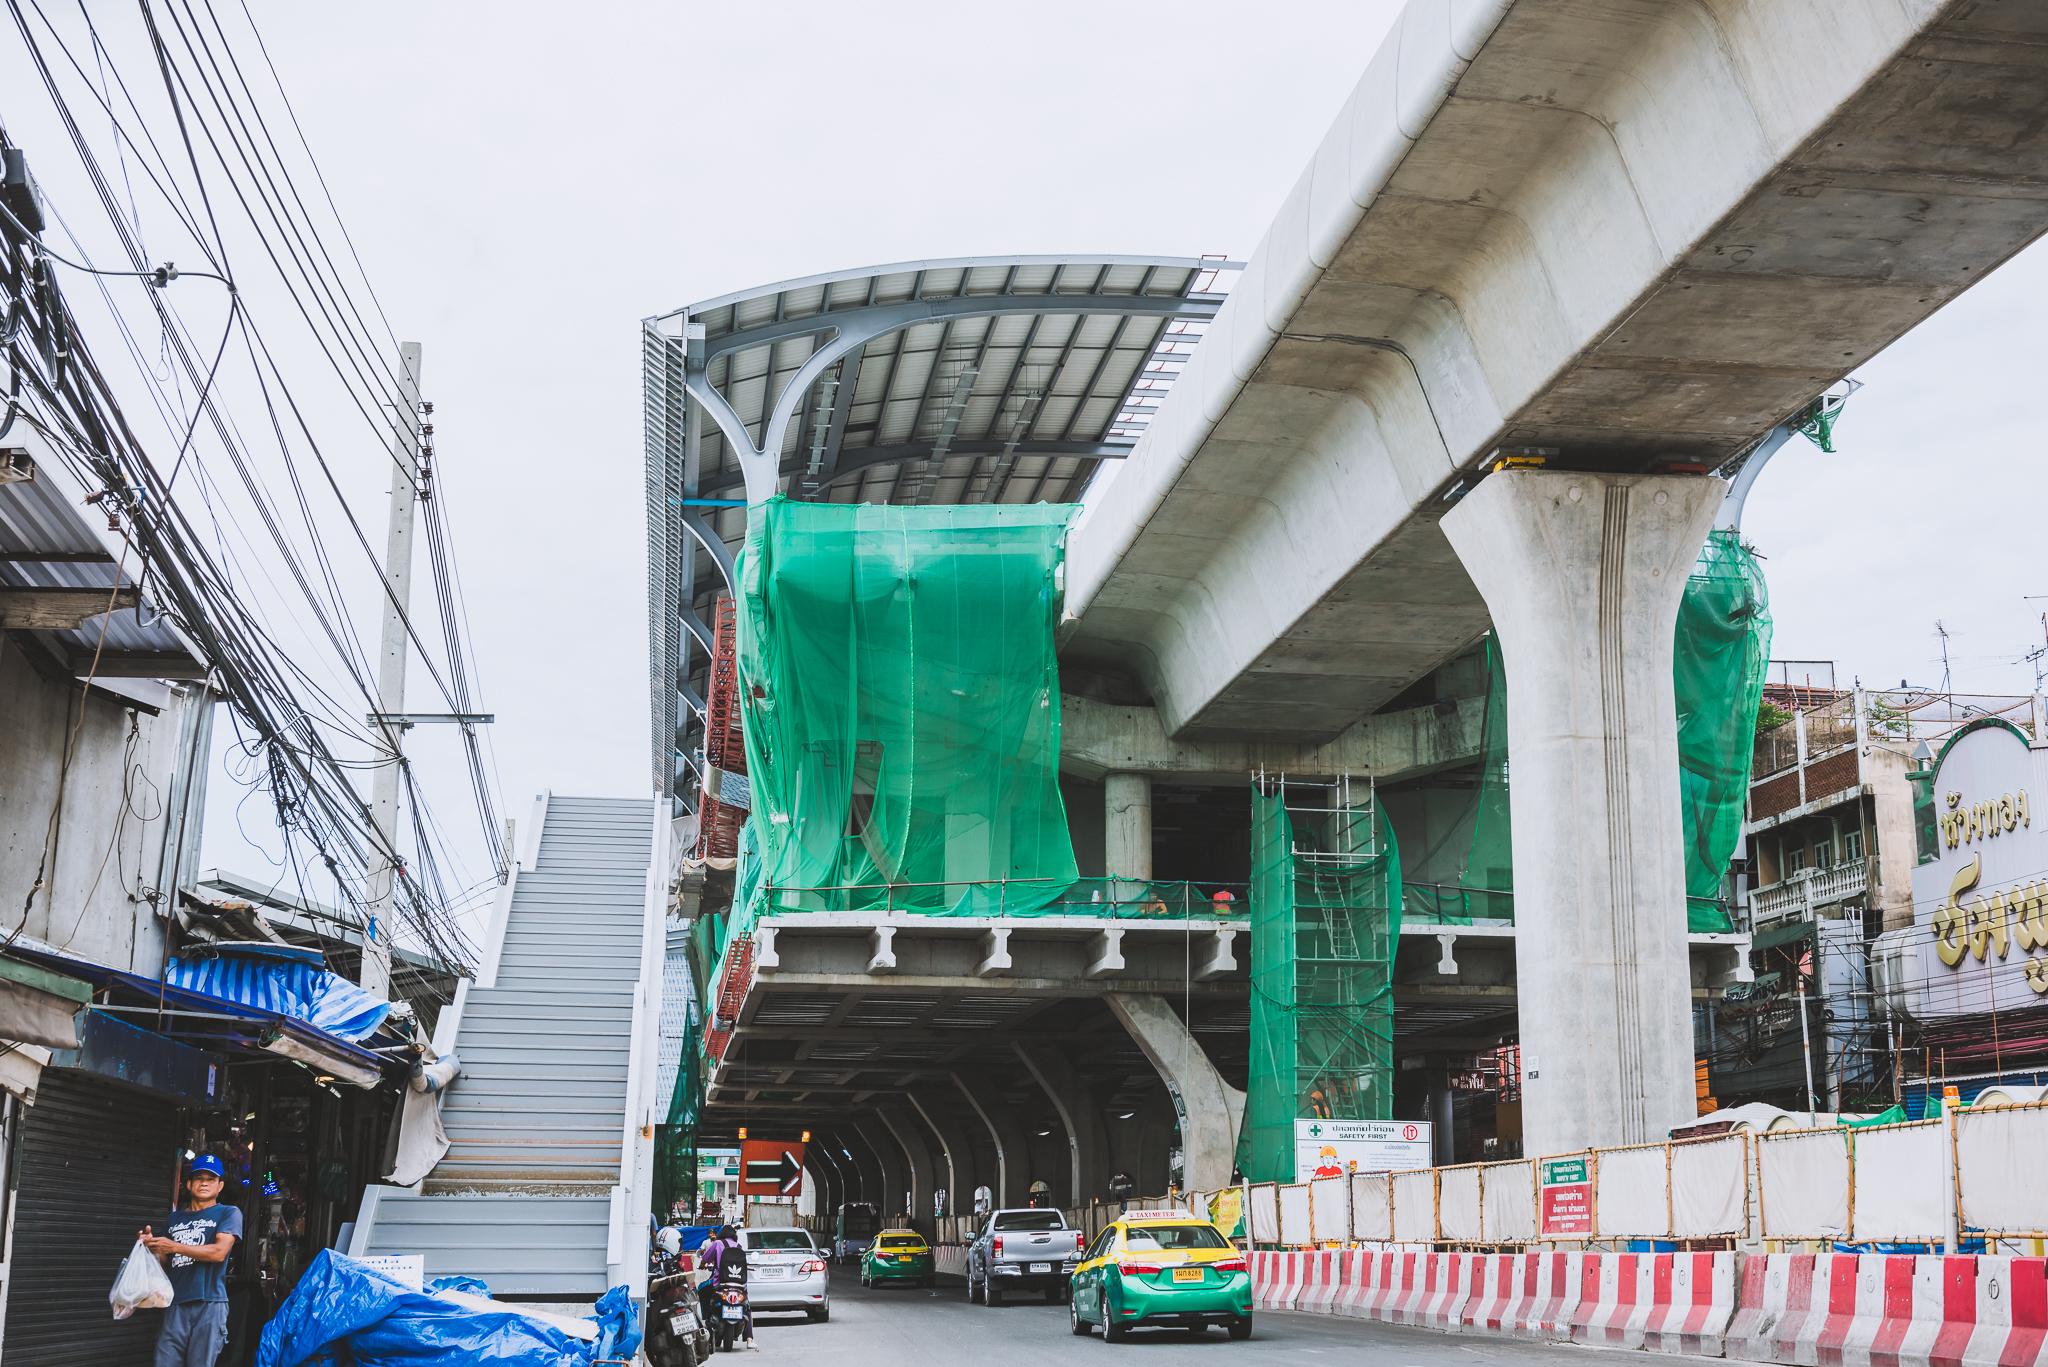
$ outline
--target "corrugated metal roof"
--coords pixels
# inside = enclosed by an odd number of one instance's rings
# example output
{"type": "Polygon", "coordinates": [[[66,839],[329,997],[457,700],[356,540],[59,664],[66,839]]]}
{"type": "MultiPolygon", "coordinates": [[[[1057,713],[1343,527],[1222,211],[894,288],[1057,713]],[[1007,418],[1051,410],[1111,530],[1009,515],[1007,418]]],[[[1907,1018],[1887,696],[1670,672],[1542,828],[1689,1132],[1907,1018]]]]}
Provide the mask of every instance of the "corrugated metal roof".
{"type": "Polygon", "coordinates": [[[704,301],[645,321],[645,348],[654,756],[658,782],[673,784],[676,756],[691,749],[675,732],[690,717],[675,688],[702,658],[676,623],[723,586],[711,556],[691,556],[680,525],[694,518],[708,537],[735,548],[745,533],[743,508],[685,507],[683,498],[738,499],[747,495],[740,456],[720,422],[720,404],[751,450],[774,440],[782,493],[819,501],[934,504],[1076,500],[1104,461],[1122,458],[1134,447],[1220,305],[1237,265],[1219,258],[1021,256],[911,262],[777,283],[704,301]],[[792,414],[778,438],[771,430],[778,408],[792,414]],[[695,488],[685,476],[695,441],[695,488]]]}

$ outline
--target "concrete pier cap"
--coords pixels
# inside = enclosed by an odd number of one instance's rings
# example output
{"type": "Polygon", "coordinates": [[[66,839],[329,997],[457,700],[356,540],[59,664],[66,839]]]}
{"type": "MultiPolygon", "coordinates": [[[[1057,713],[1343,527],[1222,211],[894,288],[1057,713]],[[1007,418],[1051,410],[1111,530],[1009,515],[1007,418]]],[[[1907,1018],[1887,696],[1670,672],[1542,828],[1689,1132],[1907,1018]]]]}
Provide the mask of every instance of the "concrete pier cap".
{"type": "Polygon", "coordinates": [[[1712,476],[1605,474],[1547,470],[1507,470],[1487,477],[1446,514],[1440,525],[1490,610],[1505,665],[1526,1150],[1536,1154],[1656,1140],[1694,1115],[1693,1048],[1673,662],[1675,623],[1680,596],[1727,486],[1712,476]]]}

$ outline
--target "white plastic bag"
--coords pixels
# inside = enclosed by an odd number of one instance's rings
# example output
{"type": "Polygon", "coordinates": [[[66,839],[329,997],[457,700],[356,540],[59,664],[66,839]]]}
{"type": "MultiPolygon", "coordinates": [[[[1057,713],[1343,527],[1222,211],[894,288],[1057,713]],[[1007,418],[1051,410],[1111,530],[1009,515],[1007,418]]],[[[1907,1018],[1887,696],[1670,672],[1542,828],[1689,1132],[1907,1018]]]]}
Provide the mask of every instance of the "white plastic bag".
{"type": "Polygon", "coordinates": [[[119,1320],[127,1318],[137,1309],[167,1308],[173,1301],[174,1291],[167,1274],[156,1257],[139,1240],[124,1263],[110,1294],[113,1318],[119,1320]]]}

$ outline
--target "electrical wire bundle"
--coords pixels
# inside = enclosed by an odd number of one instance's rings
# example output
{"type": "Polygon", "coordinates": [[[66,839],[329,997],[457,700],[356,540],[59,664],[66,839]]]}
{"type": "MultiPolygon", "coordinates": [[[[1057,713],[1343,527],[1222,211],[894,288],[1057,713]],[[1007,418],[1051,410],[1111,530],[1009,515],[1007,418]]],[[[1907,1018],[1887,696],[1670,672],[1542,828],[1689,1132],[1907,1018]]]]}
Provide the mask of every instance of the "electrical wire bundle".
{"type": "MultiPolygon", "coordinates": [[[[469,789],[493,872],[465,886],[451,886],[449,842],[413,770],[364,715],[378,710],[373,666],[347,604],[323,524],[342,527],[397,608],[372,545],[345,494],[327,446],[362,447],[362,432],[321,435],[305,387],[334,381],[364,425],[378,462],[415,485],[424,521],[439,633],[402,613],[406,634],[450,712],[474,713],[474,664],[442,485],[433,466],[431,404],[415,410],[395,370],[397,344],[246,4],[241,12],[299,150],[291,157],[279,143],[211,0],[142,1],[139,12],[151,70],[131,84],[83,3],[69,41],[38,0],[6,0],[20,37],[118,244],[124,269],[101,269],[60,213],[23,177],[0,207],[1,431],[18,420],[40,433],[86,486],[122,543],[144,597],[185,635],[228,704],[239,741],[236,777],[271,800],[290,872],[303,888],[319,869],[332,878],[343,913],[365,920],[371,870],[395,866],[392,935],[462,970],[472,959],[458,916],[466,902],[504,879],[507,861],[490,770],[474,723],[461,724],[469,789]],[[63,291],[72,278],[95,285],[166,431],[155,455],[136,429],[63,291]],[[287,298],[332,376],[282,366],[246,285],[259,278],[287,298]],[[408,860],[383,837],[356,783],[367,770],[399,763],[415,856],[408,860]],[[207,264],[204,270],[151,264],[135,194],[138,175],[207,264]],[[229,372],[251,386],[287,490],[273,491],[222,394],[229,372]],[[173,284],[187,280],[225,300],[224,320],[197,331],[169,300],[173,284]],[[354,272],[347,277],[291,171],[294,158],[310,169],[354,272]],[[285,648],[250,599],[268,589],[316,648],[316,655],[285,648]],[[78,109],[111,129],[119,182],[88,139],[78,109]],[[160,336],[145,348],[120,301],[145,298],[160,336]],[[153,77],[170,117],[143,113],[153,77]],[[218,215],[239,209],[234,256],[218,215]],[[71,244],[65,252],[44,240],[61,229],[71,244]]],[[[26,161],[0,128],[13,172],[26,161]]]]}

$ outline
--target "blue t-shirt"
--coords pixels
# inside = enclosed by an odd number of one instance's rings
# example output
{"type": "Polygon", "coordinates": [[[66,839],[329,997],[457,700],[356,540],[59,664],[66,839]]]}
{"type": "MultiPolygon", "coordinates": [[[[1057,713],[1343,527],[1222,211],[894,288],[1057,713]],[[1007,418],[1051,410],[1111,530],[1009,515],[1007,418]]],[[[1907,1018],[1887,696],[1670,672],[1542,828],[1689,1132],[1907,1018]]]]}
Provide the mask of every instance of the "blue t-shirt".
{"type": "MultiPolygon", "coordinates": [[[[228,1234],[240,1240],[243,1230],[243,1215],[238,1207],[223,1202],[201,1210],[182,1209],[172,1213],[161,1227],[162,1236],[179,1243],[199,1247],[210,1245],[218,1234],[228,1234]]],[[[174,1304],[228,1301],[225,1284],[226,1262],[200,1262],[181,1254],[174,1254],[168,1260],[167,1273],[174,1290],[174,1304]]]]}

